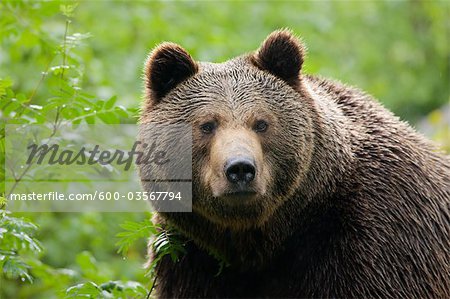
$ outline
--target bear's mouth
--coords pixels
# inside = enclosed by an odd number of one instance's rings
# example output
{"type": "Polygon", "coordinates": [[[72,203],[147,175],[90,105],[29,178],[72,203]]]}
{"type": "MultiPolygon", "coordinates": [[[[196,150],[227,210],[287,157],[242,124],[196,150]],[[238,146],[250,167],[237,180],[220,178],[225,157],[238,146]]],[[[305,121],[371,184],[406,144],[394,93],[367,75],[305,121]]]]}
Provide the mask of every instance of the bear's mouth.
{"type": "Polygon", "coordinates": [[[222,195],[223,198],[229,199],[233,200],[233,199],[241,201],[248,201],[256,197],[257,193],[256,191],[252,190],[232,190],[234,191],[227,192],[222,195]]]}
{"type": "Polygon", "coordinates": [[[252,190],[247,190],[249,191],[236,191],[228,192],[223,195],[227,196],[247,196],[256,195],[256,192],[252,190]]]}

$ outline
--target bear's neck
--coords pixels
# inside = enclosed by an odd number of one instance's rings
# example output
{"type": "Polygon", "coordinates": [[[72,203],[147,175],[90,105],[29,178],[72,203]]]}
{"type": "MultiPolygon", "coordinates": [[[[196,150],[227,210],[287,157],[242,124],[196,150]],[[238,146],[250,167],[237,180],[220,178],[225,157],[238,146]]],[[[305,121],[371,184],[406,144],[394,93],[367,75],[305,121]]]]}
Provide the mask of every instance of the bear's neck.
{"type": "Polygon", "coordinates": [[[313,115],[312,120],[314,128],[314,148],[311,163],[306,177],[292,198],[284,203],[262,226],[240,230],[233,230],[216,224],[196,213],[162,213],[163,217],[199,246],[213,255],[222,257],[230,263],[240,268],[251,268],[266,265],[268,260],[272,259],[274,252],[280,252],[279,248],[288,246],[291,239],[308,241],[312,235],[320,235],[326,242],[318,241],[319,246],[330,246],[326,243],[335,239],[334,235],[341,224],[341,220],[333,205],[342,195],[339,191],[341,182],[346,182],[345,178],[352,166],[352,153],[349,140],[351,132],[347,132],[345,128],[350,128],[345,117],[333,99],[323,93],[327,93],[306,77],[302,81],[302,93],[308,95],[305,100],[308,108],[313,115]],[[317,227],[313,224],[322,222],[326,218],[327,227],[317,227]]]}

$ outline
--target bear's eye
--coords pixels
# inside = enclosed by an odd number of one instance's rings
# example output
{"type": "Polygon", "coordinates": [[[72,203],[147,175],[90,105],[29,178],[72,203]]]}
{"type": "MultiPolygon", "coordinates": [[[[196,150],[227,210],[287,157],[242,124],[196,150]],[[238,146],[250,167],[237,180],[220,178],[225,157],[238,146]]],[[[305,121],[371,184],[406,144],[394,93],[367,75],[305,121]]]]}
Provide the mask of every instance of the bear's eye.
{"type": "Polygon", "coordinates": [[[200,126],[200,128],[203,134],[212,134],[216,127],[216,123],[214,122],[206,122],[200,126]]]}
{"type": "Polygon", "coordinates": [[[266,131],[268,127],[268,123],[266,121],[262,120],[258,120],[254,125],[253,130],[258,133],[262,133],[266,131]]]}

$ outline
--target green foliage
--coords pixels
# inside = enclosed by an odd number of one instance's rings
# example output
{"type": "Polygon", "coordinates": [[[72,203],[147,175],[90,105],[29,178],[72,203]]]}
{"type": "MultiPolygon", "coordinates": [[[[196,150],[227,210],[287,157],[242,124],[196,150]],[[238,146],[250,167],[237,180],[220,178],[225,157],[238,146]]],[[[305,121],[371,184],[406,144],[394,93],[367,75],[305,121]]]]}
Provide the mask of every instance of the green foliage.
{"type": "Polygon", "coordinates": [[[0,210],[0,240],[2,241],[0,244],[0,268],[5,277],[11,279],[18,279],[25,281],[32,282],[33,278],[29,272],[30,265],[29,265],[24,261],[24,257],[30,254],[35,255],[39,254],[42,250],[42,246],[38,240],[34,236],[38,228],[35,224],[23,218],[12,217],[10,212],[4,210],[0,210]]]}
{"type": "Polygon", "coordinates": [[[82,283],[69,287],[66,291],[65,298],[79,298],[83,297],[88,298],[144,298],[148,292],[148,291],[141,283],[133,281],[128,281],[124,282],[120,281],[108,281],[105,276],[100,275],[101,271],[97,262],[90,252],[85,251],[77,255],[76,260],[87,282],[82,283]],[[107,281],[101,284],[97,283],[99,281],[107,281]]]}
{"type": "Polygon", "coordinates": [[[98,285],[92,282],[88,282],[71,287],[67,290],[65,298],[90,298],[95,299],[99,298],[103,299],[112,298],[146,298],[148,290],[139,283],[129,281],[127,282],[115,281],[111,281],[100,285],[98,285]]]}
{"type": "Polygon", "coordinates": [[[137,222],[127,221],[119,226],[126,231],[118,233],[117,236],[120,240],[115,244],[118,248],[118,253],[126,255],[131,245],[140,239],[148,237],[154,235],[157,231],[155,227],[151,221],[146,219],[141,222],[137,222]]]}
{"type": "MultiPolygon", "coordinates": [[[[5,165],[5,124],[49,124],[55,132],[62,123],[136,123],[142,91],[142,63],[150,49],[161,41],[168,40],[182,44],[196,59],[220,62],[239,54],[254,50],[269,32],[279,27],[289,27],[302,37],[310,49],[304,68],[305,72],[329,76],[359,87],[375,96],[402,118],[426,128],[426,132],[450,151],[449,118],[444,106],[449,100],[449,48],[447,34],[448,3],[440,1],[430,2],[411,1],[399,2],[370,1],[358,2],[302,2],[289,1],[267,2],[226,1],[222,2],[146,2],[56,1],[52,2],[4,1],[0,3],[0,155],[0,165],[5,165]]],[[[4,167],[0,167],[0,226],[0,298],[144,298],[152,287],[153,275],[159,261],[167,255],[175,262],[185,253],[184,241],[173,229],[154,227],[149,213],[72,213],[12,214],[4,209],[5,185],[4,167]],[[142,266],[146,252],[146,239],[151,236],[155,255],[146,278],[142,266]]],[[[216,253],[210,252],[220,262],[219,273],[227,262],[216,253]]],[[[25,169],[17,178],[33,176],[25,169]]]]}
{"type": "MultiPolygon", "coordinates": [[[[0,267],[3,277],[3,283],[7,286],[1,289],[5,298],[30,298],[31,294],[39,293],[40,297],[47,298],[144,298],[148,292],[144,284],[149,284],[150,279],[144,279],[144,271],[140,270],[140,281],[130,281],[131,273],[125,273],[121,281],[112,280],[113,274],[123,270],[125,263],[121,263],[116,269],[107,266],[113,257],[106,258],[107,262],[99,262],[90,251],[82,251],[77,253],[78,249],[74,250],[74,264],[70,265],[71,269],[63,268],[55,268],[41,261],[49,260],[43,255],[45,250],[35,236],[38,228],[31,222],[23,218],[13,217],[10,212],[2,211],[0,222],[0,267]],[[18,286],[13,282],[17,280],[18,286]],[[94,297],[88,297],[89,293],[94,297]]],[[[63,245],[61,250],[66,254],[70,251],[64,245],[64,240],[60,239],[59,245],[63,245]]],[[[83,220],[73,218],[70,228],[83,220]]],[[[51,217],[43,218],[55,224],[56,220],[51,217]]],[[[135,263],[131,263],[138,272],[141,267],[135,263]]],[[[74,233],[69,231],[69,237],[74,238],[74,233]]],[[[45,224],[40,230],[45,232],[45,224]]],[[[51,246],[53,250],[59,247],[51,246]]],[[[77,241],[71,238],[70,242],[77,241]]],[[[140,235],[141,231],[134,234],[140,235]]],[[[126,246],[131,247],[133,243],[126,246]]]]}
{"type": "MultiPolygon", "coordinates": [[[[303,38],[309,49],[305,67],[305,71],[335,78],[359,87],[374,95],[405,120],[416,121],[423,115],[441,106],[448,101],[449,63],[447,57],[449,50],[446,25],[448,3],[444,1],[421,2],[407,1],[368,1],[304,2],[286,1],[268,2],[228,1],[211,3],[202,1],[176,2],[118,2],[110,3],[92,1],[80,2],[76,9],[68,8],[62,10],[71,17],[58,12],[61,6],[73,6],[71,2],[42,2],[28,5],[18,2],[6,2],[2,4],[2,16],[0,24],[4,57],[0,77],[10,76],[15,88],[28,95],[35,87],[39,74],[53,60],[53,66],[62,65],[61,53],[55,52],[55,44],[63,41],[65,19],[71,19],[68,36],[89,36],[89,38],[78,40],[75,52],[67,57],[66,67],[79,66],[86,75],[78,80],[78,84],[86,91],[107,99],[117,94],[119,105],[134,107],[139,105],[143,61],[151,48],[161,41],[168,40],[179,43],[189,50],[195,58],[219,62],[239,54],[253,50],[270,31],[282,27],[290,27],[303,38]]],[[[42,102],[49,90],[39,90],[36,101],[42,102]]]]}
{"type": "MultiPolygon", "coordinates": [[[[92,35],[88,33],[70,32],[71,20],[66,18],[61,43],[55,40],[51,43],[47,41],[55,38],[48,32],[40,31],[38,35],[46,40],[45,46],[54,49],[47,57],[48,62],[44,69],[37,67],[35,71],[41,69],[41,74],[37,83],[29,92],[29,96],[22,92],[16,93],[13,89],[13,82],[8,76],[0,80],[0,106],[3,121],[7,123],[53,123],[56,129],[61,122],[68,121],[77,124],[82,122],[93,124],[98,121],[109,124],[135,122],[134,118],[137,108],[129,108],[116,104],[117,96],[111,96],[104,99],[83,90],[81,85],[85,79],[85,72],[83,60],[80,56],[78,51],[92,35]],[[44,100],[37,99],[41,96],[44,100]]],[[[77,5],[61,5],[62,14],[68,17],[72,16],[77,5]]],[[[17,8],[12,3],[7,3],[5,8],[14,12],[17,8]]]]}
{"type": "Polygon", "coordinates": [[[175,229],[168,227],[162,229],[161,227],[155,236],[153,241],[151,245],[154,252],[154,256],[148,268],[147,276],[153,277],[157,266],[160,260],[165,256],[169,256],[174,263],[178,262],[179,258],[187,252],[184,247],[185,243],[184,239],[175,229]]]}
{"type": "MultiPolygon", "coordinates": [[[[142,261],[127,263],[137,270],[123,271],[124,275],[113,275],[117,278],[127,279],[126,282],[111,280],[113,273],[119,273],[120,265],[106,265],[98,262],[90,252],[81,250],[86,245],[95,250],[96,254],[109,260],[114,253],[113,241],[110,247],[103,246],[103,237],[93,238],[93,226],[97,220],[105,225],[97,225],[96,233],[114,226],[116,219],[110,215],[86,216],[49,214],[39,215],[31,214],[27,216],[41,223],[40,234],[44,242],[44,247],[35,237],[38,228],[32,222],[21,217],[13,217],[10,212],[2,209],[0,224],[0,266],[2,274],[2,285],[0,296],[7,298],[56,298],[69,297],[74,298],[85,297],[90,286],[98,286],[99,291],[95,298],[143,298],[147,292],[143,284],[129,280],[138,273],[142,261]],[[69,287],[76,282],[83,282],[75,287],[69,287]],[[67,262],[67,253],[74,258],[67,262]],[[58,224],[64,231],[55,230],[58,224]],[[58,268],[68,266],[74,269],[58,268]],[[73,246],[78,241],[81,246],[73,246]],[[10,283],[3,282],[6,278],[10,283]]],[[[52,124],[54,133],[63,122],[92,124],[98,122],[110,124],[119,123],[134,123],[137,107],[127,108],[117,103],[117,96],[100,97],[83,89],[82,84],[85,79],[85,70],[80,50],[91,37],[89,33],[71,32],[72,18],[75,12],[76,4],[64,4],[60,5],[61,13],[66,19],[54,24],[62,29],[61,34],[44,31],[41,17],[47,14],[33,16],[30,14],[36,6],[23,7],[21,2],[0,4],[2,11],[9,11],[8,18],[0,18],[2,23],[2,43],[8,44],[10,40],[25,35],[29,42],[19,39],[25,47],[39,47],[39,61],[46,62],[39,67],[35,65],[32,74],[40,74],[34,85],[28,88],[20,84],[4,74],[0,78],[0,104],[1,128],[0,150],[4,154],[4,124],[52,124]],[[25,33],[31,22],[34,26],[30,33],[25,33]],[[22,17],[29,18],[30,23],[21,23],[22,17]]],[[[17,60],[24,62],[28,60],[14,55],[25,52],[11,46],[6,53],[11,63],[17,60]]],[[[52,5],[43,4],[49,9],[46,13],[59,14],[52,5]]],[[[4,193],[4,171],[3,166],[1,172],[2,183],[0,193],[4,193]]],[[[16,175],[18,179],[29,175],[26,168],[22,173],[16,175]]],[[[112,230],[109,234],[112,241],[116,231],[112,230]]],[[[118,219],[129,219],[129,215],[121,215],[118,219]]],[[[4,155],[1,154],[0,162],[4,165],[4,155]]],[[[141,270],[141,281],[145,273],[141,270]]],[[[136,256],[137,252],[134,248],[132,253],[136,256]]],[[[28,55],[34,55],[32,50],[28,55]]]]}

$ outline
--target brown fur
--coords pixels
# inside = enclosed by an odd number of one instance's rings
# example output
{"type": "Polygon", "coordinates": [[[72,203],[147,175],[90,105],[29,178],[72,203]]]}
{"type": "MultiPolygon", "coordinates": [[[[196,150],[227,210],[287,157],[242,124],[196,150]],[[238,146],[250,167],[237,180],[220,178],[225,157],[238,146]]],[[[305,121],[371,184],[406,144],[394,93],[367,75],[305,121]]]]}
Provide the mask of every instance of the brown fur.
{"type": "Polygon", "coordinates": [[[158,266],[156,291],[160,297],[251,297],[354,298],[450,298],[450,214],[450,159],[437,151],[433,145],[363,92],[336,82],[300,73],[304,57],[304,47],[287,31],[278,31],[271,34],[256,53],[236,58],[221,64],[187,62],[189,66],[198,65],[198,70],[186,66],[186,52],[173,45],[157,48],[147,63],[147,96],[140,122],[172,123],[187,122],[193,127],[193,213],[159,213],[158,220],[163,226],[168,223],[185,236],[187,253],[176,264],[168,257],[163,259],[158,266]],[[220,169],[221,164],[237,144],[256,159],[257,173],[254,183],[260,186],[254,197],[241,202],[221,196],[229,187],[220,169]],[[164,96],[158,97],[151,86],[165,86],[166,75],[154,76],[151,69],[164,70],[153,57],[166,57],[166,50],[182,57],[171,57],[169,69],[179,69],[173,82],[178,82],[164,96]],[[200,124],[214,120],[218,129],[206,137],[199,129],[200,124]],[[265,133],[256,133],[253,129],[255,119],[266,119],[270,125],[265,133]],[[217,276],[218,264],[211,252],[224,257],[230,265],[217,276]]]}
{"type": "Polygon", "coordinates": [[[146,95],[152,98],[153,102],[157,102],[171,90],[188,76],[192,76],[198,71],[198,67],[189,54],[181,47],[175,44],[167,42],[168,43],[163,43],[156,48],[149,57],[145,67],[146,89],[150,93],[146,95]]]}

